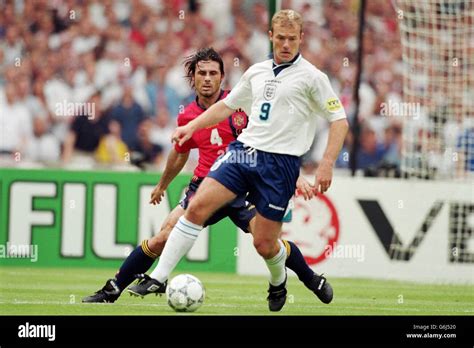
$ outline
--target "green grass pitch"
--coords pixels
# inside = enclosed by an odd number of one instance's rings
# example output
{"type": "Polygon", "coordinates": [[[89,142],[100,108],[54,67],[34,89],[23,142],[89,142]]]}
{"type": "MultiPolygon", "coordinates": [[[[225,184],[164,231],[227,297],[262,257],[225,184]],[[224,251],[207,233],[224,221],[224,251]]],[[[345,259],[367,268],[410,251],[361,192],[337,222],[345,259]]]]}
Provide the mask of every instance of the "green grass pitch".
{"type": "MultiPolygon", "coordinates": [[[[209,273],[194,273],[206,286],[206,298],[204,304],[197,312],[183,315],[378,315],[474,315],[474,287],[466,285],[429,285],[406,282],[342,278],[329,278],[335,293],[334,301],[329,305],[323,304],[293,276],[289,278],[287,303],[280,313],[269,313],[266,298],[267,283],[265,277],[244,276],[209,273]]],[[[132,297],[125,292],[115,304],[82,304],[81,299],[102,287],[103,283],[115,273],[113,269],[55,268],[33,268],[3,267],[0,271],[0,315],[177,315],[167,304],[165,296],[159,297],[151,295],[143,299],[132,297]]]]}

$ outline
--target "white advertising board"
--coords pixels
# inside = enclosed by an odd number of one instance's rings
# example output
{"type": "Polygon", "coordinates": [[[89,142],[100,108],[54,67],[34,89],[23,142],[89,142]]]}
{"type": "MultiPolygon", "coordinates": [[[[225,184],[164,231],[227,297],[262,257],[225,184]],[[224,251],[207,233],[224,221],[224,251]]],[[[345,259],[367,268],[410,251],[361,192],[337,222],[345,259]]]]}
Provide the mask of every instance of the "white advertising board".
{"type": "MultiPolygon", "coordinates": [[[[392,179],[368,178],[348,178],[336,177],[328,193],[309,202],[296,197],[292,223],[283,224],[282,238],[294,241],[298,245],[310,266],[318,273],[324,272],[330,277],[347,277],[403,280],[438,283],[474,283],[474,186],[469,183],[441,182],[415,182],[392,179]]],[[[253,248],[251,236],[239,233],[239,256],[237,270],[239,274],[255,275],[268,274],[265,264],[253,248]]]]}

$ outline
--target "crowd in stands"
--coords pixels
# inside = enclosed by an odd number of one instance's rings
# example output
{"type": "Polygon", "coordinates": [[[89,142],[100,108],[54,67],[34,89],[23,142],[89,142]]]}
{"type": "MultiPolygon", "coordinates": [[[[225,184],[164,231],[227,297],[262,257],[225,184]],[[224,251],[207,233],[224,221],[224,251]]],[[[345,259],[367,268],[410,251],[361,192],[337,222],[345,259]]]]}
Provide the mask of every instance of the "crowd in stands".
{"type": "MultiPolygon", "coordinates": [[[[184,76],[183,59],[201,47],[212,46],[223,55],[226,73],[223,89],[231,89],[250,65],[268,58],[269,50],[267,1],[233,0],[204,0],[196,1],[174,0],[54,0],[16,1],[0,0],[0,151],[3,164],[9,161],[18,166],[23,161],[51,165],[102,165],[151,167],[162,170],[168,152],[171,148],[170,137],[181,109],[195,97],[184,76]]],[[[387,117],[381,114],[381,105],[390,101],[397,102],[402,99],[402,76],[401,49],[396,17],[389,1],[369,1],[364,41],[364,69],[360,91],[360,148],[357,156],[359,168],[365,170],[385,164],[396,167],[400,164],[401,140],[401,119],[395,116],[387,117]]],[[[282,8],[294,8],[305,17],[305,34],[301,52],[304,57],[328,75],[351,121],[355,111],[353,92],[356,77],[358,44],[357,38],[359,1],[355,0],[282,0],[282,8]]],[[[313,172],[327,144],[328,126],[322,118],[312,148],[304,158],[303,170],[313,172]]],[[[353,136],[349,134],[336,166],[348,169],[353,136]]],[[[196,160],[193,156],[187,169],[192,169],[196,160]]]]}

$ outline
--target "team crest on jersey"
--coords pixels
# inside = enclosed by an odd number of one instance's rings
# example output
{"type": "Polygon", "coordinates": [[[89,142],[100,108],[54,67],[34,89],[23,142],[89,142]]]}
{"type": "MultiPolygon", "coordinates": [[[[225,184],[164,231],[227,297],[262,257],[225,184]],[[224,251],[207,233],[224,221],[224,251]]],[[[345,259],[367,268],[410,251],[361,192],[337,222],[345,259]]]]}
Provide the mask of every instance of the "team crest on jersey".
{"type": "Polygon", "coordinates": [[[264,89],[264,98],[267,100],[271,100],[275,97],[276,91],[277,86],[275,84],[271,83],[266,83],[264,89]]]}
{"type": "Polygon", "coordinates": [[[247,125],[248,120],[247,115],[240,109],[231,116],[231,124],[234,131],[235,129],[235,131],[238,136],[247,125]]]}

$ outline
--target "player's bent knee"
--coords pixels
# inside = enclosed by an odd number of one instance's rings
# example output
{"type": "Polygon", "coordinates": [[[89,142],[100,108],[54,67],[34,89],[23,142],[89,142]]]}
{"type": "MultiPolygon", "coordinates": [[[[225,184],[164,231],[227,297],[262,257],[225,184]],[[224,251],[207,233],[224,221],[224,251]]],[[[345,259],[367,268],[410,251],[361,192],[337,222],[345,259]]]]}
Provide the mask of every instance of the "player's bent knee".
{"type": "Polygon", "coordinates": [[[204,206],[198,202],[193,200],[194,201],[191,201],[187,209],[186,208],[185,218],[191,222],[198,225],[203,225],[208,217],[207,211],[206,210],[204,206]]]}
{"type": "Polygon", "coordinates": [[[259,255],[263,257],[265,259],[269,259],[273,257],[275,253],[274,247],[273,244],[268,241],[262,240],[254,240],[254,246],[259,255]]]}

